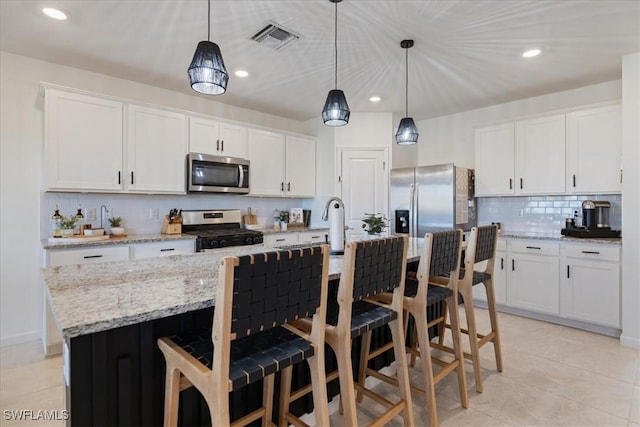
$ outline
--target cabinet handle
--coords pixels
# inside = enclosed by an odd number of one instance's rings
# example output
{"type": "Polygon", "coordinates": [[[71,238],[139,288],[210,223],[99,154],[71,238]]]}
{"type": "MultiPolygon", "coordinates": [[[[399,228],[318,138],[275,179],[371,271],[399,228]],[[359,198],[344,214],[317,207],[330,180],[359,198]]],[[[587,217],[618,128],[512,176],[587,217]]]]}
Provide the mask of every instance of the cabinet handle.
{"type": "Polygon", "coordinates": [[[281,182],[281,192],[285,191],[284,190],[284,182],[281,182]]]}
{"type": "Polygon", "coordinates": [[[623,180],[623,170],[621,169],[619,173],[619,183],[622,184],[623,180]]]}
{"type": "Polygon", "coordinates": [[[501,258],[501,270],[504,270],[504,258],[501,257],[500,260],[501,258]]]}
{"type": "Polygon", "coordinates": [[[276,243],[277,242],[285,241],[285,239],[283,238],[281,239],[276,239],[276,243]]]}
{"type": "Polygon", "coordinates": [[[515,260],[512,259],[512,271],[515,271],[515,260]]]}
{"type": "Polygon", "coordinates": [[[134,173],[135,172],[131,171],[131,183],[133,186],[134,182],[134,173]]]}
{"type": "Polygon", "coordinates": [[[526,246],[527,249],[532,249],[541,250],[541,247],[526,246]]]}
{"type": "Polygon", "coordinates": [[[219,151],[220,149],[220,147],[219,140],[216,140],[216,151],[219,151]]]}
{"type": "Polygon", "coordinates": [[[570,267],[571,266],[567,265],[567,278],[570,278],[570,267]]]}
{"type": "Polygon", "coordinates": [[[511,190],[513,189],[512,182],[513,181],[511,177],[509,180],[509,189],[511,190]]]}
{"type": "Polygon", "coordinates": [[[224,151],[224,140],[221,140],[221,151],[224,151]]]}
{"type": "Polygon", "coordinates": [[[103,256],[101,255],[93,255],[89,256],[84,256],[83,258],[85,259],[96,258],[100,258],[103,256]]]}
{"type": "Polygon", "coordinates": [[[121,171],[118,171],[118,183],[120,186],[121,182],[121,171]]]}
{"type": "Polygon", "coordinates": [[[323,237],[321,236],[317,235],[319,236],[311,236],[312,239],[317,239],[323,237]]]}
{"type": "Polygon", "coordinates": [[[162,248],[164,249],[160,249],[160,252],[172,251],[176,250],[173,248],[162,248]]]}
{"type": "Polygon", "coordinates": [[[600,254],[600,252],[598,251],[581,251],[582,253],[587,254],[600,254]]]}
{"type": "Polygon", "coordinates": [[[576,176],[577,175],[573,174],[573,186],[575,189],[576,185],[576,176]]]}
{"type": "Polygon", "coordinates": [[[524,179],[520,178],[520,189],[523,189],[523,180],[524,179]]]}
{"type": "Polygon", "coordinates": [[[288,192],[291,191],[291,186],[289,181],[287,184],[287,190],[288,192]]]}

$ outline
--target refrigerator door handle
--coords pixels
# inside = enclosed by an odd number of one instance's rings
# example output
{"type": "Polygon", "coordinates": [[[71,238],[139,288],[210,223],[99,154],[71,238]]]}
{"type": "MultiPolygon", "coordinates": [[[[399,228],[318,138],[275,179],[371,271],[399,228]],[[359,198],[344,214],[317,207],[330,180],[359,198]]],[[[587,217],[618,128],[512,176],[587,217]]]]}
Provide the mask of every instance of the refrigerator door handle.
{"type": "Polygon", "coordinates": [[[414,237],[413,228],[414,207],[413,203],[414,199],[414,184],[410,184],[410,189],[409,210],[409,225],[409,237],[414,237]]]}
{"type": "Polygon", "coordinates": [[[418,205],[419,199],[418,201],[419,190],[420,184],[415,184],[413,192],[413,227],[413,237],[421,237],[419,236],[418,235],[418,205]]]}

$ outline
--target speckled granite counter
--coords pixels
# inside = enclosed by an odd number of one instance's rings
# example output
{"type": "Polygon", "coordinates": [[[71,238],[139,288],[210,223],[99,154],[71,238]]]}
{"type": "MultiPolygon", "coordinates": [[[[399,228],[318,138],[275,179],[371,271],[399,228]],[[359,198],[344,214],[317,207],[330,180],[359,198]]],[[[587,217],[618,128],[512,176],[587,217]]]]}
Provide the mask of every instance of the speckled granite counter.
{"type": "MultiPolygon", "coordinates": [[[[260,245],[254,245],[199,253],[138,260],[53,267],[43,269],[43,275],[58,325],[64,338],[70,338],[175,315],[214,306],[219,264],[222,257],[262,252],[274,249],[260,245]]],[[[409,261],[418,260],[424,239],[411,238],[408,257],[409,261]]],[[[330,256],[330,280],[339,278],[342,267],[342,256],[330,256]]]]}
{"type": "Polygon", "coordinates": [[[166,241],[179,240],[195,240],[197,236],[185,234],[170,235],[164,234],[139,234],[135,235],[129,235],[125,237],[111,237],[107,240],[72,243],[52,243],[45,239],[41,241],[44,249],[59,249],[76,248],[96,246],[115,245],[124,245],[140,243],[145,243],[166,241]]]}
{"type": "Polygon", "coordinates": [[[580,238],[563,236],[559,233],[547,233],[525,232],[510,232],[502,231],[499,235],[499,237],[506,238],[528,239],[545,240],[549,240],[563,242],[593,243],[622,245],[622,238],[580,238]]]}

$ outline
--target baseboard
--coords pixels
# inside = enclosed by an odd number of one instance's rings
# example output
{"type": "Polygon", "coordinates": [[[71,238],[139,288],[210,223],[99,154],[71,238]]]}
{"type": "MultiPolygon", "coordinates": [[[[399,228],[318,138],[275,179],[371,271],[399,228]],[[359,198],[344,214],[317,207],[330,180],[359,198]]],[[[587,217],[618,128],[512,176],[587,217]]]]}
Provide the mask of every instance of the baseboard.
{"type": "Polygon", "coordinates": [[[33,341],[40,340],[41,338],[39,334],[35,332],[28,333],[15,335],[8,337],[2,337],[0,340],[0,347],[4,347],[17,344],[20,344],[33,341]]]}
{"type": "Polygon", "coordinates": [[[620,342],[622,346],[633,348],[640,349],[640,339],[638,338],[625,336],[624,333],[620,337],[620,342]]]}

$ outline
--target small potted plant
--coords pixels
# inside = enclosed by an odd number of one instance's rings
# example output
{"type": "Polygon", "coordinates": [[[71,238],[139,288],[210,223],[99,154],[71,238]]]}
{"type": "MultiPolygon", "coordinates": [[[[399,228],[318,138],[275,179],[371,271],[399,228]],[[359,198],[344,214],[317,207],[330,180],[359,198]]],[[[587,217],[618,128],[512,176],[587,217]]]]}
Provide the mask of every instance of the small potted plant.
{"type": "Polygon", "coordinates": [[[74,229],[76,221],[77,220],[75,216],[70,216],[68,217],[62,216],[61,221],[61,231],[62,237],[69,237],[73,236],[74,232],[74,229]]]}
{"type": "Polygon", "coordinates": [[[290,218],[290,213],[287,211],[281,211],[280,214],[280,227],[281,231],[287,231],[288,225],[290,218]]]}
{"type": "Polygon", "coordinates": [[[108,219],[111,227],[111,231],[113,235],[120,235],[124,234],[124,229],[125,228],[121,227],[122,219],[121,217],[112,217],[108,219]]]}
{"type": "Polygon", "coordinates": [[[365,213],[366,216],[362,220],[362,227],[366,232],[368,236],[378,236],[387,226],[387,218],[382,214],[373,214],[365,213]]]}

